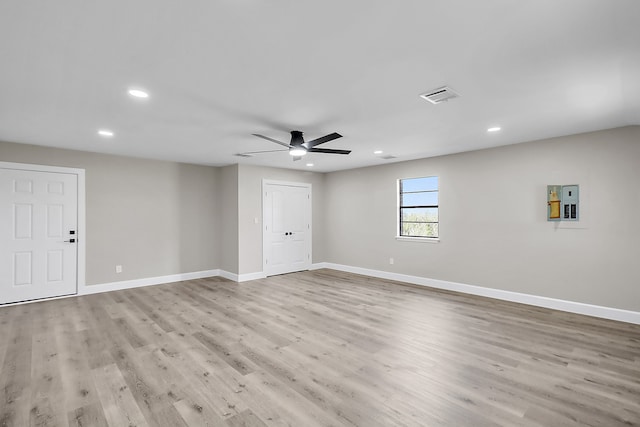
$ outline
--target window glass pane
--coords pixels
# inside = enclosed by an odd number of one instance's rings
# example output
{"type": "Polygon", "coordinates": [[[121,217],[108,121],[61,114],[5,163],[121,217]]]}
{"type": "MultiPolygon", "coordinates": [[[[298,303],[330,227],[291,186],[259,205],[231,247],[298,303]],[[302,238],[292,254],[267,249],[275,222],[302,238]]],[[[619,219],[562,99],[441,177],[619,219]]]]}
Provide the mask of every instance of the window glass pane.
{"type": "Polygon", "coordinates": [[[432,177],[428,177],[407,179],[401,179],[401,192],[425,191],[432,190],[438,190],[438,179],[437,175],[432,177]]]}
{"type": "Polygon", "coordinates": [[[400,218],[399,231],[401,236],[431,238],[438,238],[438,229],[439,213],[438,206],[439,202],[438,183],[439,181],[437,176],[414,178],[400,180],[399,208],[400,212],[400,218]]]}
{"type": "Polygon", "coordinates": [[[402,194],[401,199],[401,204],[403,207],[408,206],[438,206],[438,192],[420,192],[418,193],[408,193],[402,194]]]}
{"type": "Polygon", "coordinates": [[[401,222],[438,222],[438,208],[401,208],[401,222]]]}
{"type": "Polygon", "coordinates": [[[438,237],[438,223],[402,223],[402,231],[401,235],[411,237],[438,237]]]}

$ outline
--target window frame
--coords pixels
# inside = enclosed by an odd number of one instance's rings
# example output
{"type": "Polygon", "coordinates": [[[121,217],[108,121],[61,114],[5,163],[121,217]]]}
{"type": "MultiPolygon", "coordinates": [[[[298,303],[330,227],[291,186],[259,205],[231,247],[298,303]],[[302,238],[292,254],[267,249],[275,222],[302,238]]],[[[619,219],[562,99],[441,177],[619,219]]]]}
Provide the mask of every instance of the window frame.
{"type": "Polygon", "coordinates": [[[440,200],[439,196],[440,188],[440,175],[429,175],[427,176],[422,176],[402,178],[397,179],[397,205],[396,210],[397,214],[396,229],[396,240],[412,241],[417,242],[430,242],[434,243],[440,241],[440,200]],[[426,224],[437,224],[437,236],[411,236],[402,234],[402,227],[403,223],[402,218],[402,210],[408,208],[418,208],[437,209],[438,216],[438,220],[434,222],[423,222],[426,224]],[[403,194],[411,194],[413,193],[437,193],[438,200],[436,205],[403,206],[402,201],[403,194]],[[420,179],[423,178],[437,178],[437,186],[435,190],[414,191],[402,192],[403,187],[402,182],[406,180],[420,179]]]}

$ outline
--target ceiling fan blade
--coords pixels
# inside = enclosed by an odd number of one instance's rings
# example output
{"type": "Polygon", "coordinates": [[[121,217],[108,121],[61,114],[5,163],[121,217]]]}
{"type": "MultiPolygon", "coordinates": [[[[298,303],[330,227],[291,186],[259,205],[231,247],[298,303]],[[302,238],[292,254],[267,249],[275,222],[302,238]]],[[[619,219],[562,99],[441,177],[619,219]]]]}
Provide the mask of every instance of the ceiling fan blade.
{"type": "Polygon", "coordinates": [[[342,137],[343,136],[338,133],[335,133],[335,132],[319,138],[318,138],[314,140],[305,142],[303,145],[307,148],[311,148],[316,146],[342,137]]]}
{"type": "Polygon", "coordinates": [[[270,141],[286,147],[290,147],[290,145],[274,139],[263,135],[257,134],[251,134],[254,136],[270,141]]]}
{"type": "Polygon", "coordinates": [[[240,155],[248,155],[266,153],[277,152],[290,151],[287,149],[279,149],[277,150],[267,150],[250,152],[246,152],[238,153],[240,155]]]}
{"type": "Polygon", "coordinates": [[[338,154],[342,154],[347,155],[352,151],[350,150],[330,149],[314,148],[310,148],[306,151],[312,153],[317,153],[338,154]]]}

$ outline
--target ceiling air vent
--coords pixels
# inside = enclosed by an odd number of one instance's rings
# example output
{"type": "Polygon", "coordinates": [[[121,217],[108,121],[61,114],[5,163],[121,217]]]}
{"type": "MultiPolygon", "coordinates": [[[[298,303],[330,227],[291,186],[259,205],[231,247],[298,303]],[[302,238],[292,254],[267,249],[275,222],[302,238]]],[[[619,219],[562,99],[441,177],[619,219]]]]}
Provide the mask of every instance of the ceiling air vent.
{"type": "Polygon", "coordinates": [[[446,86],[439,88],[426,93],[420,95],[420,96],[433,104],[437,104],[445,102],[451,99],[459,97],[459,95],[449,87],[446,86]]]}

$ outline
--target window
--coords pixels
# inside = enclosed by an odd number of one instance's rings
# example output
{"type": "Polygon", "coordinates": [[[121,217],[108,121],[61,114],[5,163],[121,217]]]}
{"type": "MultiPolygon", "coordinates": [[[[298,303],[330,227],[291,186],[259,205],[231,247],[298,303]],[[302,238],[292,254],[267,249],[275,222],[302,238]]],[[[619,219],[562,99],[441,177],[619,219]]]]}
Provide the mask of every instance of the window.
{"type": "Polygon", "coordinates": [[[430,177],[403,179],[399,179],[399,236],[404,237],[435,238],[439,238],[438,176],[432,176],[430,177]]]}

